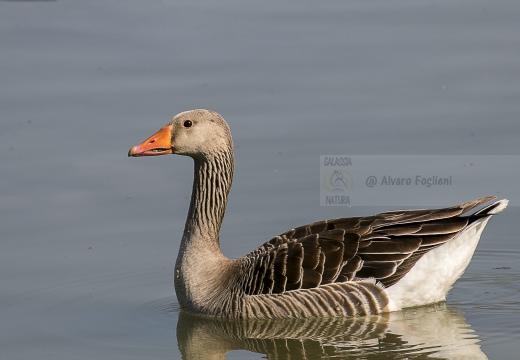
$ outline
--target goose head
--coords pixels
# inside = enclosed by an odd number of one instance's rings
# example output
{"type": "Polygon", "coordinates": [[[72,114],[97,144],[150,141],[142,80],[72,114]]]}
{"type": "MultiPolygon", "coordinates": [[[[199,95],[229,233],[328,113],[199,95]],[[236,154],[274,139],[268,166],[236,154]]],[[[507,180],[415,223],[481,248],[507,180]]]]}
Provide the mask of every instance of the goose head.
{"type": "Polygon", "coordinates": [[[195,159],[204,158],[210,158],[220,153],[232,153],[232,141],[229,128],[224,119],[217,113],[213,111],[201,109],[196,109],[180,113],[158,131],[140,144],[133,147],[129,150],[128,155],[132,157],[149,156],[156,156],[170,154],[176,154],[189,156],[195,159]]]}

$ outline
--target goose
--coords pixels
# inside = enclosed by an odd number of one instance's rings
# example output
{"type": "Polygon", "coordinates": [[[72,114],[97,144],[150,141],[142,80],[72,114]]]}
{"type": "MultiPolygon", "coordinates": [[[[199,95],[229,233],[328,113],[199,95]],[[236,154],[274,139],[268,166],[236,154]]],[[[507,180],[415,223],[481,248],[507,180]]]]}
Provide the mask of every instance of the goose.
{"type": "Polygon", "coordinates": [[[484,228],[491,216],[504,210],[509,202],[505,198],[469,215],[461,215],[496,198],[484,197],[447,208],[426,210],[397,210],[364,217],[336,218],[312,223],[294,228],[273,238],[242,258],[228,259],[220,249],[219,234],[226,208],[234,171],[233,142],[228,124],[218,112],[202,109],[181,112],[152,136],[129,150],[128,156],[135,157],[174,154],[189,156],[194,160],[194,176],[191,200],[174,272],[174,286],[181,311],[201,316],[235,319],[251,319],[333,317],[373,315],[443,301],[453,284],[463,273],[470,261],[484,228]]]}

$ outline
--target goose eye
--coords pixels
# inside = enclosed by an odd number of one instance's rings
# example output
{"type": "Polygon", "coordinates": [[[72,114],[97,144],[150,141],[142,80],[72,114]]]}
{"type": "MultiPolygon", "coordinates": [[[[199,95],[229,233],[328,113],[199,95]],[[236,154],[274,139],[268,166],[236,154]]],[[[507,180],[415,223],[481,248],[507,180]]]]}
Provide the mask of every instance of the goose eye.
{"type": "Polygon", "coordinates": [[[189,128],[192,127],[193,123],[191,120],[185,120],[183,124],[183,125],[185,128],[189,128]]]}

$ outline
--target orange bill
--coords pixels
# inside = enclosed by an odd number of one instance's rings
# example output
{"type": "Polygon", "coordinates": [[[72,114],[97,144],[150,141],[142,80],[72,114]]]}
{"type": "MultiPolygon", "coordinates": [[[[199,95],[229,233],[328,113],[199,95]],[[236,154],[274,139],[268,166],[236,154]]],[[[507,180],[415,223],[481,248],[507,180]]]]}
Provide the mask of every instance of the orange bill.
{"type": "Polygon", "coordinates": [[[173,150],[173,147],[171,143],[171,134],[172,126],[168,125],[162,128],[157,132],[140,144],[131,148],[128,153],[128,156],[136,157],[143,156],[155,156],[168,154],[172,154],[173,150]]]}

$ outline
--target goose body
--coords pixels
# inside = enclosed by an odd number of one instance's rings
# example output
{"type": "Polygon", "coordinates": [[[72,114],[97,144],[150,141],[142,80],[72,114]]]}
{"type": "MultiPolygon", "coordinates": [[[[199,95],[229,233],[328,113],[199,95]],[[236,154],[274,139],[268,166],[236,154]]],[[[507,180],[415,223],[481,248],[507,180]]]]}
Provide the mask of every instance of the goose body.
{"type": "Polygon", "coordinates": [[[218,113],[200,109],[180,113],[160,130],[142,143],[130,149],[129,156],[152,156],[168,154],[186,155],[194,158],[194,179],[190,206],[175,267],[174,281],[177,297],[182,310],[198,315],[231,318],[286,318],[333,317],[376,314],[441,301],[469,263],[488,220],[507,206],[507,200],[500,200],[470,215],[463,215],[472,209],[494,199],[490,197],[481,198],[448,208],[427,210],[398,210],[365,217],[340,218],[321,221],[295,228],[273,238],[242,258],[230,259],[224,256],[219,246],[219,234],[232,181],[234,164],[232,139],[228,125],[218,113]]]}

